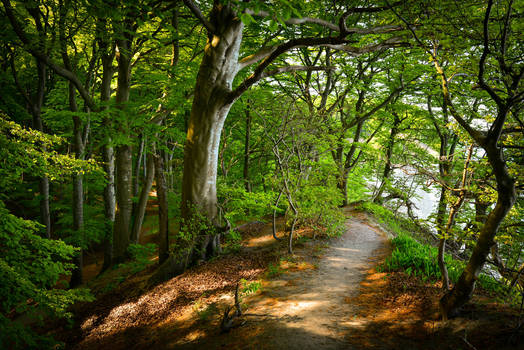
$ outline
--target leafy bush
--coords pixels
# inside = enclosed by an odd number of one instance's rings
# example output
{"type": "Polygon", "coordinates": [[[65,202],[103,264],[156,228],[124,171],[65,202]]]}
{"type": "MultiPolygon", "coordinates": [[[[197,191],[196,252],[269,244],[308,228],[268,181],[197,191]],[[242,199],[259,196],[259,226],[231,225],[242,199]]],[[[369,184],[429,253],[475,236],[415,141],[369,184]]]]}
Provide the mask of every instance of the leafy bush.
{"type": "Polygon", "coordinates": [[[43,238],[38,235],[41,225],[31,221],[20,219],[9,213],[0,200],[0,269],[0,303],[0,348],[41,348],[50,347],[53,343],[51,338],[39,335],[32,331],[28,323],[37,325],[42,323],[47,317],[58,318],[68,318],[72,316],[67,307],[77,301],[90,301],[94,299],[87,289],[61,289],[55,288],[61,276],[70,275],[73,264],[69,263],[76,249],[60,240],[51,240],[43,238]],[[21,315],[30,322],[22,322],[17,320],[21,315]]]}
{"type": "MultiPolygon", "coordinates": [[[[441,273],[437,261],[437,248],[427,245],[421,244],[411,237],[405,234],[401,234],[391,240],[394,249],[390,257],[386,258],[382,266],[383,269],[390,271],[403,269],[406,273],[435,280],[441,279],[441,273]]],[[[464,262],[455,260],[450,256],[446,254],[445,260],[448,271],[449,277],[452,282],[456,282],[465,266],[464,262]]]]}
{"type": "Polygon", "coordinates": [[[241,278],[240,283],[242,288],[241,290],[241,294],[244,295],[249,295],[254,293],[261,289],[261,282],[259,281],[248,282],[247,280],[241,278]]]}
{"type": "Polygon", "coordinates": [[[227,219],[233,224],[237,223],[241,221],[246,221],[254,219],[258,219],[264,216],[272,213],[274,198],[276,198],[276,194],[270,191],[266,192],[248,192],[242,187],[232,186],[225,184],[219,184],[217,191],[219,195],[219,202],[221,202],[226,212],[227,219]]]}
{"type": "MultiPolygon", "coordinates": [[[[379,220],[388,225],[391,230],[398,235],[391,240],[394,249],[392,253],[378,269],[382,271],[389,271],[404,270],[407,274],[420,277],[424,280],[440,280],[442,276],[438,265],[437,258],[438,249],[428,244],[419,243],[404,227],[409,227],[410,223],[405,222],[401,223],[395,219],[392,212],[387,209],[375,204],[369,203],[364,203],[363,208],[369,208],[379,220]]],[[[464,261],[456,260],[449,254],[445,254],[444,258],[448,272],[448,275],[451,282],[456,283],[460,276],[466,265],[464,261]]],[[[501,293],[503,288],[502,285],[493,278],[485,274],[480,274],[478,281],[479,285],[486,290],[501,293]]]]}
{"type": "Polygon", "coordinates": [[[237,252],[240,250],[241,246],[241,242],[242,238],[240,233],[236,230],[230,230],[225,236],[225,242],[224,249],[225,253],[230,253],[237,252]]]}
{"type": "Polygon", "coordinates": [[[128,248],[128,252],[131,257],[130,261],[118,265],[118,267],[128,268],[130,274],[135,274],[143,270],[153,263],[151,258],[156,254],[157,250],[157,245],[153,243],[148,243],[144,245],[138,244],[130,244],[128,248]]]}
{"type": "Polygon", "coordinates": [[[94,161],[81,161],[59,153],[54,149],[65,140],[30,129],[25,129],[10,120],[4,115],[0,113],[0,158],[2,162],[0,169],[0,326],[0,349],[23,348],[51,348],[56,343],[50,337],[39,335],[31,328],[50,318],[72,318],[67,308],[76,301],[90,301],[94,299],[88,289],[65,289],[57,288],[60,280],[63,276],[70,275],[74,265],[70,262],[76,249],[61,240],[52,240],[41,237],[43,227],[34,221],[20,219],[10,213],[2,200],[17,184],[21,183],[25,173],[35,176],[47,176],[52,182],[68,178],[74,174],[98,173],[100,169],[94,161]]]}
{"type": "Polygon", "coordinates": [[[342,234],[344,229],[343,225],[345,218],[341,211],[338,209],[338,205],[341,201],[341,195],[339,190],[334,187],[325,187],[321,185],[316,186],[310,185],[303,187],[297,195],[297,201],[299,208],[298,224],[307,226],[313,228],[317,234],[324,234],[328,236],[333,236],[342,234]]]}

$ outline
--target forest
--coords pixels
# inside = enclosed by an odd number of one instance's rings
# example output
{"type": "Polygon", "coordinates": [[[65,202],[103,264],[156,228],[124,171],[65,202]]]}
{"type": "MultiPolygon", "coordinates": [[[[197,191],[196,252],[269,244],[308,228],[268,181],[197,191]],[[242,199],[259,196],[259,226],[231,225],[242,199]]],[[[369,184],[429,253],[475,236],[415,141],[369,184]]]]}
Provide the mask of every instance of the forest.
{"type": "Polygon", "coordinates": [[[314,0],[0,0],[0,94],[0,349],[141,349],[151,347],[185,349],[313,349],[518,349],[524,340],[524,0],[314,0]]]}

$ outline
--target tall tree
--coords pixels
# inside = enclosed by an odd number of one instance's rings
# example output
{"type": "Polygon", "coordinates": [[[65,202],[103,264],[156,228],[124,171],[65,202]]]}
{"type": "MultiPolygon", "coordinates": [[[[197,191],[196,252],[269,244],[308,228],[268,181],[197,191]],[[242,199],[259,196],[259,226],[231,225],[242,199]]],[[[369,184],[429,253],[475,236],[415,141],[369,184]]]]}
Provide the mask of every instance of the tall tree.
{"type": "MultiPolygon", "coordinates": [[[[302,36],[279,42],[273,45],[263,47],[255,53],[246,55],[239,60],[241,45],[244,40],[245,22],[249,23],[254,16],[265,18],[271,16],[270,12],[255,7],[264,7],[264,3],[256,1],[241,3],[246,8],[240,8],[231,3],[212,2],[209,17],[206,17],[196,3],[190,0],[183,0],[185,4],[206,29],[207,41],[196,82],[193,102],[185,147],[184,166],[182,185],[182,217],[187,218],[191,217],[191,210],[195,209],[203,213],[211,223],[218,226],[216,187],[218,153],[222,129],[232,104],[248,89],[254,84],[265,77],[291,71],[326,69],[321,67],[301,66],[288,65],[269,70],[271,64],[275,62],[279,56],[295,48],[305,46],[325,46],[357,54],[379,50],[385,47],[399,46],[398,38],[380,38],[372,44],[360,47],[351,46],[354,39],[365,35],[390,33],[399,30],[398,26],[392,24],[376,26],[372,22],[366,27],[348,27],[348,17],[356,13],[384,11],[386,8],[346,8],[339,11],[340,15],[334,14],[335,23],[314,17],[288,18],[284,23],[289,26],[310,24],[329,29],[336,34],[322,36],[302,36]],[[252,74],[233,88],[233,82],[241,70],[258,63],[252,74]]],[[[216,238],[203,233],[196,244],[197,250],[208,255],[215,254],[211,246],[216,246],[216,238]]],[[[282,1],[282,5],[285,9],[294,10],[287,1],[282,1]]],[[[359,21],[355,18],[351,18],[355,23],[359,21]]],[[[275,11],[272,6],[269,11],[275,11]]]]}
{"type": "MultiPolygon", "coordinates": [[[[430,45],[422,40],[409,21],[396,11],[392,9],[406,25],[419,45],[424,48],[431,59],[441,83],[441,92],[450,113],[455,120],[468,134],[475,143],[485,151],[497,184],[497,201],[480,230],[478,239],[464,271],[451,291],[445,294],[440,301],[442,315],[444,319],[456,315],[464,304],[471,298],[476,282],[492,246],[499,227],[516,200],[515,180],[508,170],[503,144],[501,144],[501,136],[510,116],[523,125],[517,114],[510,114],[524,99],[522,80],[524,73],[524,65],[517,52],[522,52],[522,45],[518,38],[518,33],[514,28],[515,22],[513,1],[495,3],[490,0],[481,8],[484,15],[480,22],[474,22],[479,30],[479,35],[460,32],[459,34],[472,45],[476,46],[480,55],[476,64],[476,83],[475,88],[483,90],[482,101],[488,106],[493,107],[496,113],[495,119],[490,122],[487,130],[480,130],[467,121],[455,106],[451,76],[445,71],[439,56],[439,44],[434,37],[430,45]],[[497,14],[504,14],[496,17],[491,13],[495,5],[497,14]]],[[[452,24],[460,22],[462,18],[450,16],[445,19],[450,22],[450,28],[455,28],[452,24]]],[[[451,46],[460,50],[461,43],[456,42],[451,46]]],[[[452,8],[455,4],[446,4],[452,8]]],[[[436,35],[433,31],[431,36],[436,35]]]]}

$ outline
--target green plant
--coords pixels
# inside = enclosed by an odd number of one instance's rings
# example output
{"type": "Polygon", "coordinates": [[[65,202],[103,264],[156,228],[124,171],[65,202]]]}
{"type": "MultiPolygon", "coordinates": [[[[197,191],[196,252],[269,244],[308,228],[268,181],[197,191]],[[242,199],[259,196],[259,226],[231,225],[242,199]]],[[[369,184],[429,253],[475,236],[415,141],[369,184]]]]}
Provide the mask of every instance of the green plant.
{"type": "Polygon", "coordinates": [[[63,318],[70,319],[72,315],[68,310],[69,306],[77,301],[90,301],[94,300],[88,289],[61,289],[55,288],[61,276],[70,275],[73,265],[70,261],[76,249],[60,240],[46,239],[39,236],[41,225],[31,221],[18,218],[8,212],[1,200],[0,202],[0,272],[0,330],[0,348],[44,348],[51,347],[54,342],[49,336],[39,335],[31,329],[30,325],[40,325],[48,318],[63,318]],[[23,323],[15,320],[21,315],[30,322],[23,323]]]}
{"type": "Polygon", "coordinates": [[[241,247],[241,242],[242,238],[240,233],[236,230],[230,230],[229,232],[225,234],[225,238],[224,251],[226,253],[234,253],[239,251],[241,247]]]}
{"type": "Polygon", "coordinates": [[[254,281],[250,282],[244,279],[240,279],[241,288],[242,286],[241,291],[240,291],[242,295],[247,295],[252,294],[260,290],[261,286],[261,282],[259,281],[254,281]]]}
{"type": "Polygon", "coordinates": [[[157,250],[157,245],[153,243],[149,243],[144,245],[138,244],[130,244],[128,248],[128,252],[131,258],[129,262],[123,263],[117,266],[121,268],[128,269],[130,274],[135,274],[143,270],[153,263],[152,257],[154,256],[157,250]]]}
{"type": "Polygon", "coordinates": [[[344,225],[345,217],[338,208],[341,198],[340,191],[335,187],[328,187],[321,185],[306,185],[301,188],[297,195],[297,202],[299,207],[298,224],[313,228],[316,234],[328,236],[328,237],[337,236],[344,232],[344,225]]]}
{"type": "Polygon", "coordinates": [[[206,297],[206,292],[205,292],[193,303],[192,308],[193,312],[195,312],[200,320],[204,321],[208,320],[210,316],[217,313],[218,309],[215,303],[207,304],[205,304],[203,299],[206,297]]]}
{"type": "Polygon", "coordinates": [[[269,263],[267,272],[268,278],[273,278],[278,276],[282,274],[283,272],[279,264],[270,264],[269,263]]]}

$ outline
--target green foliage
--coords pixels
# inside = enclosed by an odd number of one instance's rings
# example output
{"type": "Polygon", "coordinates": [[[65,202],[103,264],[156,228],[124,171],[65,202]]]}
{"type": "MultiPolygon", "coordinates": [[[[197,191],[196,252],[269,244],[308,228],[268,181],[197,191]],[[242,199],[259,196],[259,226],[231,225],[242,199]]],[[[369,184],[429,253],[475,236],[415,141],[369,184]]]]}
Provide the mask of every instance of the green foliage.
{"type": "Polygon", "coordinates": [[[277,264],[270,264],[268,265],[267,274],[268,278],[273,278],[277,277],[283,273],[283,271],[279,263],[277,264]]]}
{"type": "Polygon", "coordinates": [[[241,248],[241,242],[242,238],[240,233],[236,230],[232,229],[225,235],[224,250],[225,254],[230,253],[238,252],[241,248]]]}
{"type": "MultiPolygon", "coordinates": [[[[402,270],[408,274],[422,278],[424,280],[431,280],[436,281],[441,279],[441,274],[437,259],[438,249],[432,245],[419,243],[416,239],[412,237],[415,228],[412,223],[406,221],[398,220],[390,210],[373,203],[363,203],[362,207],[369,211],[390,229],[395,233],[396,237],[391,240],[394,249],[390,257],[386,258],[383,264],[379,266],[379,270],[386,271],[393,271],[402,270]]],[[[466,265],[464,261],[456,260],[449,254],[445,254],[445,263],[448,270],[448,275],[451,282],[457,282],[466,265]]],[[[499,293],[503,291],[502,285],[493,278],[485,274],[480,274],[478,282],[481,287],[487,290],[499,293]]]]}
{"type": "Polygon", "coordinates": [[[247,192],[244,187],[228,185],[224,183],[220,183],[218,186],[217,191],[219,195],[219,199],[226,213],[225,214],[226,218],[233,224],[243,221],[247,221],[259,218],[272,213],[272,205],[276,195],[273,191],[263,192],[247,192]]]}
{"type": "Polygon", "coordinates": [[[388,226],[391,230],[397,234],[408,234],[408,232],[415,232],[419,229],[412,221],[399,216],[394,214],[391,210],[382,206],[372,202],[364,202],[358,207],[371,213],[382,223],[388,226]]]}
{"type": "Polygon", "coordinates": [[[127,250],[131,258],[130,261],[117,265],[129,271],[129,274],[135,274],[145,269],[149,266],[154,263],[154,257],[157,251],[157,245],[153,243],[148,243],[144,245],[140,244],[130,244],[127,250]]]}
{"type": "Polygon", "coordinates": [[[299,212],[298,223],[314,229],[316,233],[325,235],[329,237],[342,234],[344,229],[343,225],[345,218],[343,214],[337,207],[341,200],[341,192],[334,186],[327,187],[320,185],[308,185],[301,188],[297,195],[297,202],[300,208],[299,212]]]}
{"type": "Polygon", "coordinates": [[[240,280],[241,287],[240,294],[246,296],[244,295],[249,295],[255,293],[259,290],[261,289],[261,282],[259,281],[254,281],[250,282],[244,279],[240,280]]]}
{"type": "MultiPolygon", "coordinates": [[[[436,247],[428,245],[421,244],[411,237],[405,234],[400,234],[391,240],[394,249],[390,257],[386,258],[382,268],[387,271],[404,270],[407,274],[437,280],[441,278],[441,273],[437,261],[437,255],[438,251],[436,247]]],[[[464,262],[455,260],[450,256],[446,254],[445,260],[448,271],[449,277],[452,282],[456,282],[465,266],[464,262]]]]}
{"type": "Polygon", "coordinates": [[[2,159],[2,165],[0,168],[0,191],[7,191],[10,184],[21,181],[26,173],[35,176],[47,176],[51,181],[55,181],[63,179],[73,174],[84,174],[88,172],[101,172],[100,168],[94,160],[86,161],[78,160],[66,155],[58,153],[55,148],[63,142],[62,138],[52,135],[48,135],[32,129],[24,129],[18,124],[9,120],[7,116],[0,114],[0,159],[2,159]]]}
{"type": "Polygon", "coordinates": [[[30,320],[30,324],[35,322],[40,324],[46,317],[71,318],[71,314],[66,308],[76,301],[89,301],[94,300],[87,289],[66,289],[56,288],[61,276],[69,275],[73,265],[69,262],[75,252],[74,248],[59,240],[50,240],[37,236],[41,226],[34,222],[18,218],[8,212],[0,201],[0,240],[2,244],[0,248],[0,294],[1,306],[0,322],[2,331],[0,335],[0,348],[43,347],[49,345],[51,340],[37,335],[25,324],[21,323],[15,319],[21,315],[30,320]]]}

